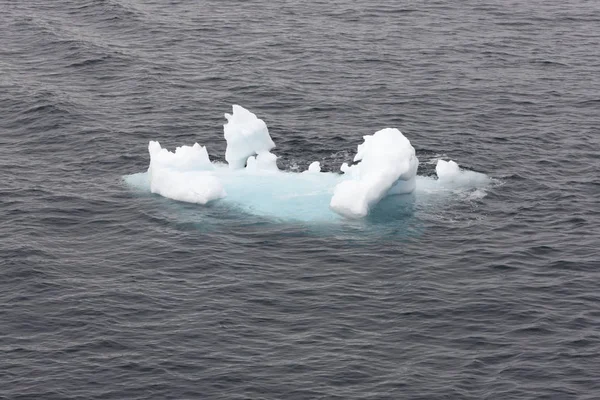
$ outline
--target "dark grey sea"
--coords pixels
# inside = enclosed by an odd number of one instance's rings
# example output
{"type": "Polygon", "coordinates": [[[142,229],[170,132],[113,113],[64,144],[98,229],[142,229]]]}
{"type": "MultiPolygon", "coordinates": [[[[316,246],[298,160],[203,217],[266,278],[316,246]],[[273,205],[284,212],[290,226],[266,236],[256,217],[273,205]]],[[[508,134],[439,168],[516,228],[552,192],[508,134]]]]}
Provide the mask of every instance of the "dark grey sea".
{"type": "Polygon", "coordinates": [[[0,399],[600,399],[600,2],[596,0],[469,1],[332,0],[328,1],[206,0],[0,0],[0,399]],[[433,177],[436,158],[453,159],[466,169],[487,174],[495,183],[477,193],[415,194],[362,220],[320,224],[257,215],[217,203],[206,206],[178,202],[130,187],[124,177],[148,169],[148,140],[158,140],[168,149],[197,142],[208,147],[211,158],[224,162],[223,115],[234,103],[245,106],[268,124],[282,171],[304,170],[311,161],[320,160],[324,170],[337,172],[342,162],[350,162],[362,137],[385,127],[397,127],[409,138],[421,162],[418,175],[433,177]]]}

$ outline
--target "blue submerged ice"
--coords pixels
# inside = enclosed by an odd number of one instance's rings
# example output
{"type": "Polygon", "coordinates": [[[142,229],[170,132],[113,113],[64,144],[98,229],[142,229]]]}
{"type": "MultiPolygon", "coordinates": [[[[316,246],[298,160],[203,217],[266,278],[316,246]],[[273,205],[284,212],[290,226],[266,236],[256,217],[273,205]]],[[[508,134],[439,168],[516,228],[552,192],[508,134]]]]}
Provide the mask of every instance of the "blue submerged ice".
{"type": "Polygon", "coordinates": [[[172,153],[153,140],[149,144],[150,164],[148,171],[126,176],[125,181],[133,187],[179,201],[204,205],[211,203],[222,204],[256,215],[286,220],[313,221],[329,221],[364,218],[378,209],[408,202],[415,196],[466,189],[477,189],[481,192],[492,181],[484,174],[463,170],[453,161],[438,160],[436,167],[437,178],[417,176],[418,159],[409,140],[397,129],[387,128],[366,136],[357,150],[353,165],[343,164],[340,169],[342,173],[322,172],[318,162],[313,162],[305,172],[280,171],[276,164],[277,156],[270,151],[276,146],[271,138],[266,123],[241,106],[233,105],[233,114],[225,114],[227,120],[224,130],[227,146],[225,158],[228,164],[211,162],[206,148],[199,145],[177,147],[172,153]]]}

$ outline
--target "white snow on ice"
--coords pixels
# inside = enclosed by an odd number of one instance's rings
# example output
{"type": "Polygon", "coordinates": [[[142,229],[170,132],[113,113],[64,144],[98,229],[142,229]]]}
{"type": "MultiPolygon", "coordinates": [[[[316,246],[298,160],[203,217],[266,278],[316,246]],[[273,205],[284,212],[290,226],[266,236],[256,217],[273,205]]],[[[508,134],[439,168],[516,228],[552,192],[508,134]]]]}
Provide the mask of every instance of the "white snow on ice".
{"type": "Polygon", "coordinates": [[[225,158],[231,169],[240,169],[244,167],[248,158],[257,155],[257,163],[263,163],[273,170],[274,160],[275,159],[269,151],[276,146],[270,137],[266,123],[262,120],[257,118],[255,114],[238,105],[233,105],[233,114],[224,114],[228,122],[224,126],[224,136],[227,142],[225,158]]]}
{"type": "Polygon", "coordinates": [[[158,142],[151,141],[148,147],[150,155],[150,165],[148,171],[148,176],[151,192],[176,200],[193,203],[205,204],[210,201],[225,197],[226,194],[220,181],[210,172],[215,169],[210,160],[206,148],[198,145],[197,143],[192,146],[183,146],[176,148],[174,153],[162,148],[158,142]]]}
{"type": "Polygon", "coordinates": [[[411,193],[415,188],[416,176],[418,161],[413,147],[405,136],[397,129],[388,128],[379,131],[372,135],[364,136],[364,143],[359,145],[354,161],[360,161],[357,165],[350,166],[343,164],[342,171],[350,178],[337,185],[330,203],[331,209],[341,215],[352,218],[363,217],[367,215],[372,207],[378,203],[383,197],[393,194],[404,194],[411,193]]]}

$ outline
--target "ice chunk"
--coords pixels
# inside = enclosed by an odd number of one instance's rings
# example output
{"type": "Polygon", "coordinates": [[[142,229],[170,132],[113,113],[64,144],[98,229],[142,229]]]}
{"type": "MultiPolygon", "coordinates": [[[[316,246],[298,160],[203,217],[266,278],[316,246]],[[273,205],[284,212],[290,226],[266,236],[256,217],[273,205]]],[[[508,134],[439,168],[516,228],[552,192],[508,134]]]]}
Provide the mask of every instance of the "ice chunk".
{"type": "Polygon", "coordinates": [[[473,171],[461,170],[456,162],[449,160],[451,161],[438,160],[436,167],[436,173],[438,177],[438,181],[441,185],[446,186],[475,187],[479,185],[485,185],[489,183],[490,179],[487,175],[473,171]]]}
{"type": "Polygon", "coordinates": [[[177,147],[175,153],[162,148],[159,142],[151,141],[149,145],[150,163],[148,170],[148,180],[150,184],[150,191],[165,197],[181,201],[202,204],[224,197],[225,191],[218,178],[213,175],[214,167],[211,163],[206,148],[198,145],[177,147]]]}
{"type": "Polygon", "coordinates": [[[228,122],[224,126],[224,136],[227,142],[225,158],[231,169],[243,169],[248,157],[267,152],[276,146],[269,135],[267,126],[263,120],[257,118],[255,114],[238,105],[233,105],[233,114],[224,114],[228,122]]]}
{"type": "Polygon", "coordinates": [[[150,168],[155,167],[167,167],[181,171],[202,170],[212,170],[214,168],[210,161],[206,147],[200,146],[197,142],[192,146],[185,146],[177,147],[174,153],[162,148],[159,142],[155,141],[150,141],[148,147],[151,161],[150,168]]]}
{"type": "Polygon", "coordinates": [[[175,200],[186,202],[201,204],[205,204],[211,201],[225,197],[226,193],[219,179],[211,173],[207,171],[184,171],[184,172],[167,169],[155,169],[150,176],[150,188],[151,192],[175,200]]]}
{"type": "Polygon", "coordinates": [[[451,160],[450,161],[438,160],[436,166],[436,173],[440,181],[451,181],[460,175],[460,171],[459,167],[457,163],[451,160]]]}
{"type": "Polygon", "coordinates": [[[398,129],[387,128],[377,132],[373,135],[365,135],[363,144],[359,145],[354,161],[361,161],[357,164],[350,166],[344,164],[341,169],[350,178],[337,185],[330,203],[331,209],[344,216],[354,218],[366,216],[371,208],[385,196],[389,194],[403,194],[412,192],[415,188],[416,176],[418,161],[413,147],[408,140],[398,129]]]}
{"type": "Polygon", "coordinates": [[[261,151],[255,156],[248,157],[246,164],[246,169],[249,171],[263,170],[264,171],[279,171],[276,162],[277,156],[272,153],[268,151],[261,151]]]}
{"type": "Polygon", "coordinates": [[[320,173],[321,171],[320,162],[316,161],[310,164],[306,172],[311,173],[320,173]]]}

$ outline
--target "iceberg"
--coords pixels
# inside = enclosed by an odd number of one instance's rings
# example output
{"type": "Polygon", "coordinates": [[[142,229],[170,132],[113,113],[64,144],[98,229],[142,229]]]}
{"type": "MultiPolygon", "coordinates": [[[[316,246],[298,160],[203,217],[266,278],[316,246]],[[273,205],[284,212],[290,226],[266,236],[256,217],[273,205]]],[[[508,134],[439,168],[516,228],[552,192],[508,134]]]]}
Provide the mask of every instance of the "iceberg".
{"type": "Polygon", "coordinates": [[[172,152],[164,148],[156,141],[150,141],[148,147],[150,162],[147,172],[130,175],[125,179],[130,185],[174,200],[204,205],[220,200],[252,213],[279,218],[318,221],[334,220],[341,217],[354,219],[366,217],[385,198],[392,195],[408,194],[419,190],[423,194],[443,191],[450,192],[463,188],[480,188],[492,181],[484,174],[460,169],[455,161],[437,160],[436,170],[437,178],[416,176],[419,163],[414,147],[399,129],[387,128],[363,137],[364,141],[358,147],[351,166],[344,162],[340,169],[342,173],[322,172],[320,162],[314,161],[301,173],[280,170],[277,165],[277,156],[271,151],[275,146],[265,122],[249,111],[238,105],[234,105],[232,114],[224,114],[227,121],[223,126],[224,134],[227,144],[225,155],[226,164],[211,162],[207,148],[196,143],[192,146],[179,146],[172,152]]]}

